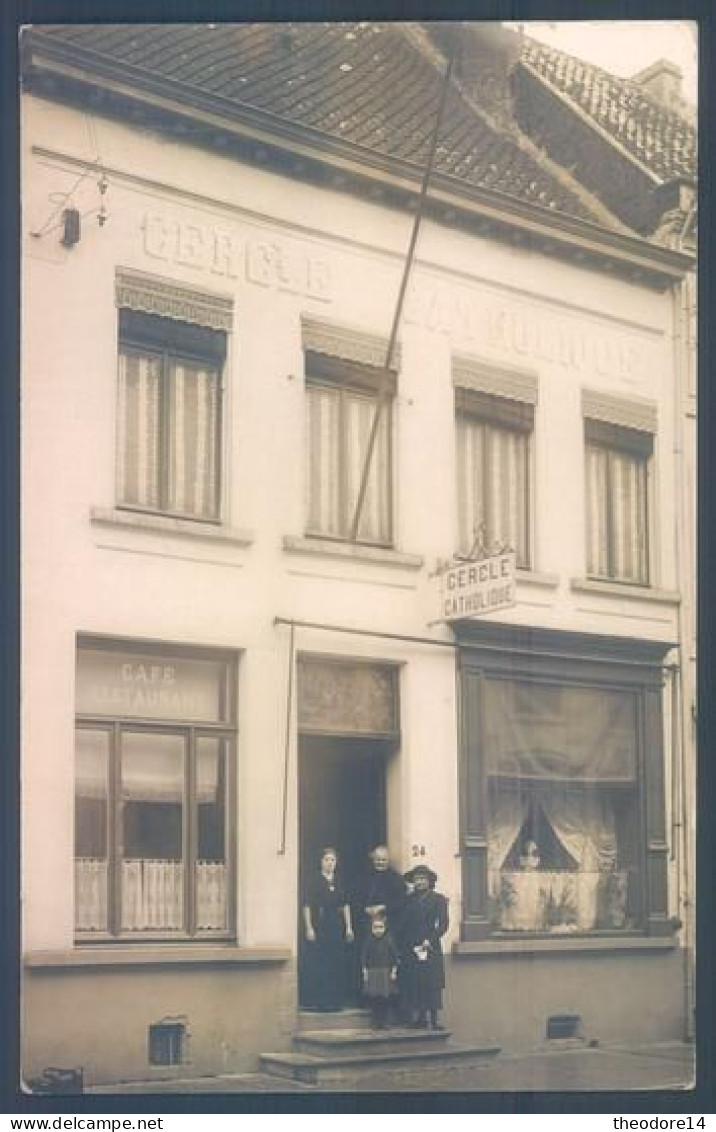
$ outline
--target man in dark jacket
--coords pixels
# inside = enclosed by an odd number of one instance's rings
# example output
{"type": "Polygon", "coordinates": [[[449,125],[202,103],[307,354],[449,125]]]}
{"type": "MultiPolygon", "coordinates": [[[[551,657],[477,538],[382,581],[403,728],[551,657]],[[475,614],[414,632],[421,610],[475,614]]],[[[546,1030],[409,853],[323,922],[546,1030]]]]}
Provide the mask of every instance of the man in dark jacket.
{"type": "Polygon", "coordinates": [[[400,924],[406,896],[406,884],[403,878],[390,864],[388,848],[384,845],[377,845],[371,852],[371,867],[364,879],[360,892],[360,911],[364,924],[364,935],[370,934],[370,921],[379,916],[386,920],[387,927],[396,942],[400,936],[400,924]]]}
{"type": "MultiPolygon", "coordinates": [[[[375,919],[383,919],[386,924],[386,929],[400,952],[401,926],[403,910],[407,893],[406,883],[400,873],[391,867],[388,847],[380,844],[375,846],[370,855],[370,866],[359,885],[355,900],[354,915],[356,932],[359,943],[358,954],[361,947],[371,936],[371,925],[375,919]]],[[[391,1014],[396,1003],[391,1002],[391,1014]]]]}

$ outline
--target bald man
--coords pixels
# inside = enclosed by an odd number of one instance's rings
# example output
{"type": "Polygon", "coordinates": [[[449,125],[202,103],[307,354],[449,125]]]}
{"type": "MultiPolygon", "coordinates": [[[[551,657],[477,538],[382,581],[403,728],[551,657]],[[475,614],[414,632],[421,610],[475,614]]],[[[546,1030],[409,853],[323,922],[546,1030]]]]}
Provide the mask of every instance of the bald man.
{"type": "Polygon", "coordinates": [[[383,844],[375,846],[370,855],[371,866],[360,889],[360,911],[367,926],[376,915],[386,918],[388,928],[396,940],[400,933],[400,921],[407,890],[405,880],[390,864],[389,849],[383,844]]]}

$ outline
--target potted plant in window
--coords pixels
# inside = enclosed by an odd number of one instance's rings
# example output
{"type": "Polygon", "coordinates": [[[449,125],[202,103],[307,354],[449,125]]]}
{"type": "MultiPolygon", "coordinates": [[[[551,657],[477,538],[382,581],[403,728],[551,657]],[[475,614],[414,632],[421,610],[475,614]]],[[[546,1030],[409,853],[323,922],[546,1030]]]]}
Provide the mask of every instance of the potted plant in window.
{"type": "Polygon", "coordinates": [[[510,928],[511,914],[515,907],[517,899],[517,895],[513,879],[504,873],[500,873],[499,887],[491,898],[491,921],[502,928],[510,928]]]}
{"type": "Polygon", "coordinates": [[[544,918],[546,930],[553,934],[575,931],[577,926],[577,911],[572,893],[566,888],[557,896],[551,892],[547,895],[545,905],[544,918]]]}

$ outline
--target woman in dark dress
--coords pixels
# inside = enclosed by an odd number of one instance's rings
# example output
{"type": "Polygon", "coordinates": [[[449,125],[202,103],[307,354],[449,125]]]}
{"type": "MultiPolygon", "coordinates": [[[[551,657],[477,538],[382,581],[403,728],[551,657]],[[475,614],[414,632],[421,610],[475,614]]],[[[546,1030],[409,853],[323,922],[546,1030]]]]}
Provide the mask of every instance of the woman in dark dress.
{"type": "Polygon", "coordinates": [[[404,1006],[411,1019],[410,1024],[417,1027],[429,1026],[437,1030],[442,1029],[438,1022],[438,1013],[442,1006],[442,992],[445,985],[444,963],[441,944],[441,938],[449,927],[447,899],[434,889],[438,876],[425,865],[418,865],[405,874],[405,880],[414,887],[404,904],[401,928],[401,951],[404,1006]]]}
{"type": "Polygon", "coordinates": [[[308,883],[303,908],[304,929],[312,975],[309,1005],[319,1011],[336,1011],[342,1009],[347,980],[346,944],[354,942],[349,903],[337,877],[337,853],[331,846],[322,851],[320,870],[308,883]]]}

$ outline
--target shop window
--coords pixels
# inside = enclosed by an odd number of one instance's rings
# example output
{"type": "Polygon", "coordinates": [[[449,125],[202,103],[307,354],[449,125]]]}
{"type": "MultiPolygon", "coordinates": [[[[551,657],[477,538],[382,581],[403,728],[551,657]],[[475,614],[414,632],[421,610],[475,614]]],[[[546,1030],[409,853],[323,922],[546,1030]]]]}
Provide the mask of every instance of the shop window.
{"type": "Polygon", "coordinates": [[[648,510],[648,474],[653,442],[651,433],[595,420],[585,420],[587,513],[587,570],[590,577],[634,584],[649,585],[648,510]]]}
{"type": "Polygon", "coordinates": [[[234,665],[230,658],[209,653],[169,653],[153,648],[134,652],[100,643],[86,643],[78,649],[75,784],[75,928],[82,937],[154,935],[160,937],[228,935],[230,927],[230,792],[235,734],[234,665]]]}
{"type": "Polygon", "coordinates": [[[458,502],[459,553],[467,555],[478,538],[489,548],[497,545],[515,550],[517,565],[526,569],[530,564],[529,512],[530,508],[530,445],[534,419],[534,405],[459,387],[456,391],[457,494],[458,502]]]}
{"type": "Polygon", "coordinates": [[[639,799],[637,764],[637,702],[632,692],[490,678],[484,686],[488,888],[492,926],[500,931],[565,933],[631,929],[637,926],[640,918],[639,799]]]}
{"type": "Polygon", "coordinates": [[[376,407],[380,404],[380,412],[356,537],[359,543],[388,546],[393,542],[391,444],[395,375],[373,366],[343,360],[306,350],[306,391],[307,535],[340,540],[350,539],[376,407]]]}
{"type": "Polygon", "coordinates": [[[493,935],[564,937],[572,934],[642,932],[667,936],[674,930],[668,912],[668,852],[665,804],[665,762],[663,740],[663,664],[668,646],[656,642],[500,624],[486,620],[465,622],[457,628],[460,650],[461,748],[461,814],[463,874],[462,940],[472,943],[493,935]]]}

